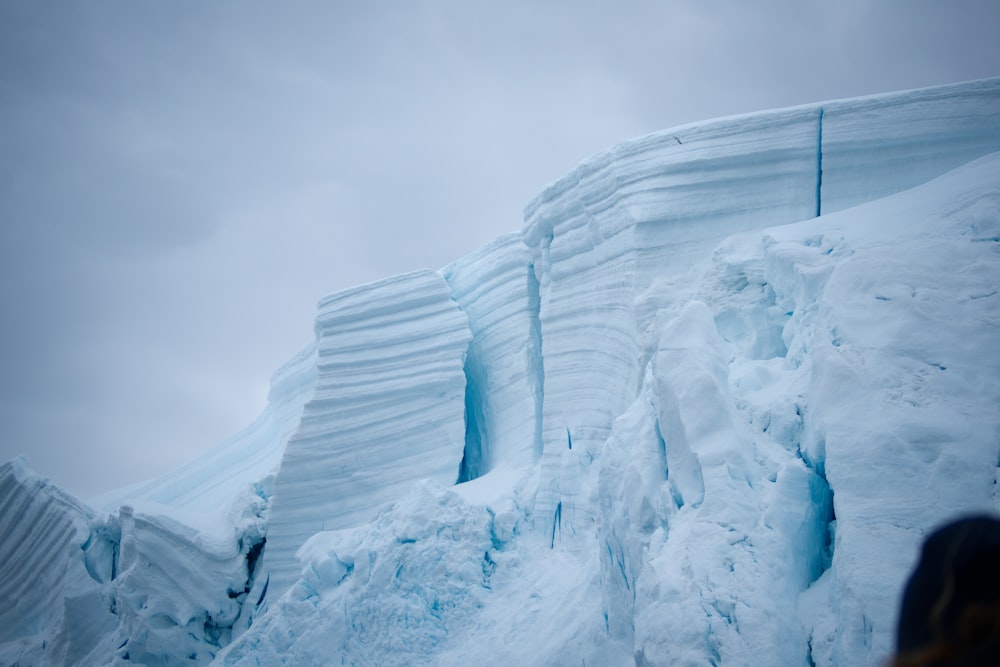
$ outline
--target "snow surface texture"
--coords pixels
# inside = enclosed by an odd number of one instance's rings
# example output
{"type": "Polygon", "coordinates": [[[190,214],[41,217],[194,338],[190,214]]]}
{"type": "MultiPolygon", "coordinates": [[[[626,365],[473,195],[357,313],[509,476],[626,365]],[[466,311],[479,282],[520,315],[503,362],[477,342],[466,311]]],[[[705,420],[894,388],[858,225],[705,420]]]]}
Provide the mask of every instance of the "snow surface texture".
{"type": "Polygon", "coordinates": [[[320,303],[315,342],[274,375],[268,408],[258,421],[199,460],[169,475],[102,497],[91,510],[15,461],[0,467],[0,664],[439,665],[877,665],[890,653],[899,594],[923,536],[940,522],[967,511],[1000,511],[1000,336],[1000,83],[998,79],[709,121],[626,142],[585,162],[527,206],[524,228],[443,269],[403,275],[333,295],[320,303]]]}
{"type": "Polygon", "coordinates": [[[462,366],[471,336],[466,316],[455,303],[442,276],[430,271],[421,271],[381,281],[329,296],[320,303],[316,326],[319,374],[311,400],[307,403],[297,432],[286,446],[275,482],[275,493],[269,519],[265,564],[274,593],[280,594],[299,577],[295,551],[313,534],[322,530],[352,527],[373,519],[377,508],[402,496],[415,480],[431,479],[454,484],[464,444],[465,377],[462,366]]]}

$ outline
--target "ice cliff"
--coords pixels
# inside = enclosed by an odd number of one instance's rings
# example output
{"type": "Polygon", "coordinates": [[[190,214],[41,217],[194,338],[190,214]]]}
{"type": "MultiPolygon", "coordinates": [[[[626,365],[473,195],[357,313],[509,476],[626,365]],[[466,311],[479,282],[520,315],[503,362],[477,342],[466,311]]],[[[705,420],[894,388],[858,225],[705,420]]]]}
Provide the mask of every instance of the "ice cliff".
{"type": "Polygon", "coordinates": [[[891,652],[898,597],[922,536],[941,521],[968,511],[1000,511],[1000,78],[708,121],[625,142],[586,161],[527,205],[523,228],[442,269],[397,276],[332,295],[319,304],[315,342],[273,375],[268,407],[257,421],[189,466],[85,504],[14,461],[0,467],[0,662],[5,664],[430,665],[877,665],[891,652]]]}

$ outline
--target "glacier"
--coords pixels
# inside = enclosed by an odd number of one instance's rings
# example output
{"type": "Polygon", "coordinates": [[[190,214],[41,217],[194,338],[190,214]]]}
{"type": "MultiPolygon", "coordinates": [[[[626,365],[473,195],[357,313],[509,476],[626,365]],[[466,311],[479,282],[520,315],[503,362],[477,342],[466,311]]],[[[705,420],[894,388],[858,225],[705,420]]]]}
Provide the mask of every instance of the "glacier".
{"type": "Polygon", "coordinates": [[[943,521],[965,513],[1000,510],[1000,78],[704,121],[624,142],[583,162],[528,203],[522,228],[445,267],[395,276],[330,295],[319,303],[313,342],[272,375],[267,407],[257,420],[198,459],[160,477],[83,502],[31,471],[23,458],[0,465],[0,664],[426,665],[879,665],[891,654],[899,597],[924,535],[943,521]]]}

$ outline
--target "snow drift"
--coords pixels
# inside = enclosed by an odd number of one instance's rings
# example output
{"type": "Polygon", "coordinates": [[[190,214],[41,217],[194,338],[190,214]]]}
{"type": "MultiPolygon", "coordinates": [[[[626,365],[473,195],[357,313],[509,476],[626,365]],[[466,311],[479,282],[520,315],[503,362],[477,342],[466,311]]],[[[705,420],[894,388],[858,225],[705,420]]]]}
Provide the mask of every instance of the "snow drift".
{"type": "Polygon", "coordinates": [[[1000,336],[1000,78],[702,122],[629,141],[591,158],[527,205],[524,228],[441,270],[406,274],[332,295],[320,303],[315,342],[274,375],[268,408],[256,422],[197,461],[163,477],[83,504],[15,461],[0,467],[1,662],[13,664],[216,664],[875,665],[890,653],[898,596],[924,533],[957,513],[1000,510],[1000,336]]]}

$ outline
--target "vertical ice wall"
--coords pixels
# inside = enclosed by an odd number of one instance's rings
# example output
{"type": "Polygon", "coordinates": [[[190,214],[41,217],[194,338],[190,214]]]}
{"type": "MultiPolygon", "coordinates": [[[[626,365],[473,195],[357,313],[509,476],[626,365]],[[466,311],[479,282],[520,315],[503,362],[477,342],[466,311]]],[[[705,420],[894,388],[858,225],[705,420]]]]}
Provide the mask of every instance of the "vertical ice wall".
{"type": "Polygon", "coordinates": [[[455,300],[468,317],[473,336],[466,362],[466,448],[460,481],[477,478],[499,464],[522,468],[533,463],[540,450],[540,427],[542,396],[540,333],[538,319],[538,290],[528,251],[519,234],[511,234],[499,238],[479,251],[457,261],[442,270],[455,300]]]}
{"type": "Polygon", "coordinates": [[[465,314],[458,308],[442,276],[432,271],[420,271],[389,278],[335,294],[320,301],[316,324],[318,381],[295,435],[288,443],[275,482],[263,564],[270,579],[268,595],[281,594],[300,574],[295,551],[316,531],[356,526],[372,518],[383,505],[401,496],[418,479],[432,479],[448,485],[456,482],[465,444],[465,358],[471,335],[465,314]]]}
{"type": "Polygon", "coordinates": [[[677,307],[700,276],[688,273],[721,236],[802,220],[913,187],[963,163],[1000,148],[1000,79],[726,118],[687,126],[626,142],[592,158],[549,187],[526,207],[523,233],[540,287],[544,385],[542,477],[536,507],[539,517],[572,521],[582,466],[607,437],[613,421],[637,396],[642,365],[651,353],[645,331],[659,310],[677,307]]]}
{"type": "Polygon", "coordinates": [[[822,186],[823,213],[830,213],[886,196],[925,182],[1000,147],[1000,78],[978,81],[827,103],[823,104],[822,165],[823,171],[822,186]]]}
{"type": "Polygon", "coordinates": [[[91,532],[92,513],[70,496],[48,481],[33,474],[19,459],[0,465],[0,664],[76,664],[114,630],[117,621],[110,611],[112,603],[101,585],[112,577],[114,555],[112,544],[91,532]]]}
{"type": "Polygon", "coordinates": [[[683,299],[688,270],[721,235],[809,218],[815,210],[816,110],[805,108],[707,123],[645,137],[600,154],[551,187],[526,208],[524,238],[532,250],[535,271],[541,287],[541,322],[546,400],[543,415],[543,472],[537,507],[541,517],[560,509],[560,521],[568,521],[577,506],[576,490],[580,456],[585,461],[607,439],[613,421],[637,395],[644,332],[657,310],[683,299]]]}

